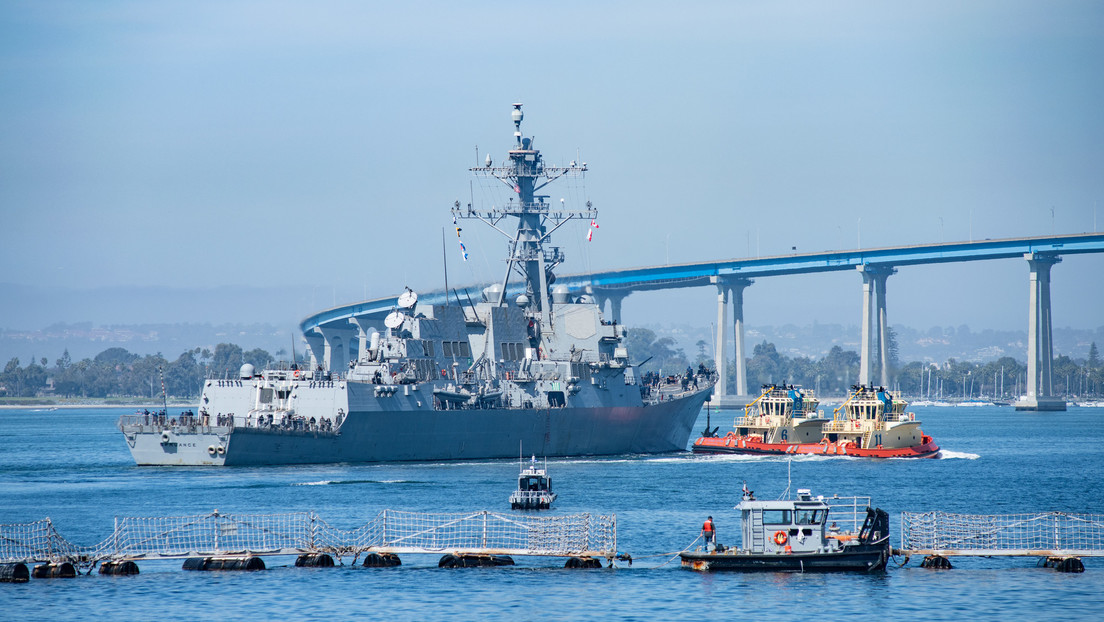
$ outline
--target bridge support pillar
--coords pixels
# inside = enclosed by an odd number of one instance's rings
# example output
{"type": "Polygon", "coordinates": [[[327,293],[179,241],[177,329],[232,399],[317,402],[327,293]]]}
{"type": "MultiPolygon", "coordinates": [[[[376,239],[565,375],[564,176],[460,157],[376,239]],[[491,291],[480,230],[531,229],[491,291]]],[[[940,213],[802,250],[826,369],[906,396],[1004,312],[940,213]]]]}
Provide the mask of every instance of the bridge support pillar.
{"type": "Polygon", "coordinates": [[[748,395],[746,364],[746,356],[744,346],[743,290],[754,282],[748,279],[735,279],[720,277],[712,277],[711,281],[717,286],[718,296],[718,327],[715,357],[718,380],[714,393],[718,398],[727,397],[727,354],[726,349],[728,318],[728,302],[731,297],[733,305],[733,330],[735,373],[735,389],[737,398],[748,395]]]}
{"type": "Polygon", "coordinates": [[[748,392],[744,335],[743,290],[754,282],[748,279],[738,279],[730,281],[732,294],[734,328],[736,379],[736,395],[741,396],[747,396],[748,392]]]}
{"type": "Polygon", "coordinates": [[[627,295],[628,294],[609,294],[608,298],[610,302],[611,319],[614,323],[621,324],[622,322],[621,314],[622,308],[622,302],[627,295]]]}
{"type": "Polygon", "coordinates": [[[347,372],[349,360],[349,342],[353,335],[353,329],[324,328],[320,326],[317,330],[321,335],[324,342],[323,347],[324,353],[321,365],[325,371],[343,374],[347,372]]]}
{"type": "Polygon", "coordinates": [[[622,301],[632,292],[628,290],[614,291],[600,289],[596,289],[588,287],[586,292],[594,297],[600,311],[605,315],[607,303],[609,303],[609,315],[605,317],[610,321],[622,324],[622,319],[621,315],[622,309],[622,301]]]}
{"type": "Polygon", "coordinates": [[[878,340],[878,364],[880,371],[880,385],[888,387],[889,383],[888,350],[888,326],[886,298],[886,285],[888,276],[896,273],[896,269],[889,266],[878,266],[863,264],[858,267],[863,277],[863,311],[859,383],[865,385],[873,384],[873,377],[871,361],[873,357],[872,330],[875,321],[878,340]],[[874,318],[871,318],[872,297],[875,308],[874,318]]]}
{"type": "Polygon", "coordinates": [[[1053,356],[1051,303],[1050,294],[1050,272],[1053,265],[1061,261],[1059,256],[1034,253],[1025,254],[1030,270],[1027,370],[1027,387],[1024,399],[1015,403],[1016,410],[1047,411],[1064,411],[1066,407],[1064,399],[1053,396],[1052,361],[1053,356]]]}
{"type": "Polygon", "coordinates": [[[351,317],[348,322],[356,327],[358,341],[357,356],[358,360],[362,360],[366,358],[370,342],[370,336],[372,331],[376,329],[373,321],[363,317],[351,317]]]}
{"type": "Polygon", "coordinates": [[[718,277],[714,277],[718,293],[717,340],[715,346],[715,363],[718,379],[714,389],[714,396],[719,400],[727,395],[727,358],[725,348],[727,324],[728,296],[728,288],[726,283],[718,277]]]}
{"type": "Polygon", "coordinates": [[[321,329],[316,327],[315,329],[305,332],[303,336],[308,345],[310,365],[312,369],[320,365],[328,367],[329,358],[328,358],[326,341],[321,332],[321,329]]]}

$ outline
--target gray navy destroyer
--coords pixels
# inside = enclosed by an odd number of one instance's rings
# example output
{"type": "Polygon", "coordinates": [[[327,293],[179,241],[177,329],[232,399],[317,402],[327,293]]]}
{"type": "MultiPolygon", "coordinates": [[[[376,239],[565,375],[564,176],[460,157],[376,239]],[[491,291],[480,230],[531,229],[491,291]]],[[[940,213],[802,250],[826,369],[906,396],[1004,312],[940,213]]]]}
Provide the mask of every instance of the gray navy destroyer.
{"type": "Polygon", "coordinates": [[[243,364],[237,378],[207,379],[197,409],[173,416],[147,413],[123,416],[117,424],[138,465],[246,465],[509,458],[517,455],[519,443],[527,453],[544,456],[576,456],[685,451],[694,422],[714,383],[708,374],[645,381],[622,344],[626,329],[605,319],[591,296],[554,285],[554,268],[565,260],[560,248],[549,246],[550,234],[571,219],[595,219],[598,214],[588,200],[584,210],[552,209],[541,188],[562,177],[580,177],[587,171],[585,163],[560,167],[546,166],[531,138],[521,136],[522,104],[513,105],[514,143],[505,165],[494,167],[488,155],[486,166],[470,169],[476,175],[501,180],[515,193],[505,206],[483,210],[453,205],[454,219],[479,219],[508,237],[506,278],[483,289],[482,300],[420,306],[415,292],[406,290],[380,326],[365,330],[365,346],[347,370],[289,368],[261,370],[243,364]],[[517,219],[516,231],[506,231],[499,225],[509,218],[517,219]]]}

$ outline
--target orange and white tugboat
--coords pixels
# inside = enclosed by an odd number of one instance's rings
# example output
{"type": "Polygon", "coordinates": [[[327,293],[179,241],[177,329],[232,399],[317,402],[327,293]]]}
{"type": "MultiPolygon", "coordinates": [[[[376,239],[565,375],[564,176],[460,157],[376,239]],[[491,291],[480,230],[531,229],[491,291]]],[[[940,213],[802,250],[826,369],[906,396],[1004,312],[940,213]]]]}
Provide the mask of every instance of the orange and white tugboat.
{"type": "Polygon", "coordinates": [[[914,413],[906,412],[908,402],[896,397],[883,387],[853,385],[850,395],[834,412],[831,420],[824,419],[815,410],[817,402],[811,393],[796,387],[779,387],[768,385],[761,396],[746,407],[744,416],[736,418],[733,431],[722,437],[713,436],[697,438],[692,447],[693,453],[770,455],[799,454],[887,458],[937,458],[940,450],[930,436],[923,434],[914,413]]]}

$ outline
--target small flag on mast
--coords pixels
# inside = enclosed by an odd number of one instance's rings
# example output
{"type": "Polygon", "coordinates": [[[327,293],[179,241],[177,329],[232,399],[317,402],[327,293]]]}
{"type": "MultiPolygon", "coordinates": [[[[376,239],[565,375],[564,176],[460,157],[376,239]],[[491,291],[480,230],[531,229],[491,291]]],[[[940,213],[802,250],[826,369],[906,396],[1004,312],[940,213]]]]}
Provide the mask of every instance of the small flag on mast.
{"type": "MultiPolygon", "coordinates": [[[[461,236],[461,228],[457,226],[456,231],[460,248],[462,253],[462,257],[463,261],[468,262],[468,253],[466,247],[462,241],[461,236]]],[[[454,222],[455,224],[455,217],[454,222]]]]}

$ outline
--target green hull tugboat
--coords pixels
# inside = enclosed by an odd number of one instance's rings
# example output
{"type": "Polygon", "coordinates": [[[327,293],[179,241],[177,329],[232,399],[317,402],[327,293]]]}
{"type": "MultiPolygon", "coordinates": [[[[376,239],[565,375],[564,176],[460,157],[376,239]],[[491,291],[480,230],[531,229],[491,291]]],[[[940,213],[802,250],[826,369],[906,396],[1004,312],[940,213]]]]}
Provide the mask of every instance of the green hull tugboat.
{"type": "Polygon", "coordinates": [[[758,501],[747,489],[737,509],[741,510],[742,544],[738,550],[713,543],[680,553],[683,567],[701,571],[722,570],[791,572],[854,571],[872,572],[885,570],[890,553],[888,516],[885,511],[870,507],[870,497],[813,497],[809,489],[799,489],[794,500],[758,501]]]}

